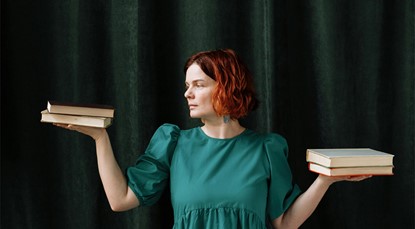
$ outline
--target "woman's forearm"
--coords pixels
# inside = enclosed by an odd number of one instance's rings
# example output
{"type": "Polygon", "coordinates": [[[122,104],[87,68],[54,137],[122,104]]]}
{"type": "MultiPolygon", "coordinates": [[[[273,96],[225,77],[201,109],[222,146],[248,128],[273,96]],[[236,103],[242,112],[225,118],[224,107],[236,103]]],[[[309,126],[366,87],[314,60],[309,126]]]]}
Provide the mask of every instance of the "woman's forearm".
{"type": "Polygon", "coordinates": [[[130,209],[139,205],[139,202],[132,190],[128,187],[126,178],[119,166],[114,155],[108,135],[105,131],[100,137],[95,140],[96,144],[96,149],[98,166],[99,172],[104,188],[106,194],[109,202],[113,211],[122,211],[130,209]]]}
{"type": "Polygon", "coordinates": [[[282,215],[273,221],[273,226],[278,229],[283,228],[285,229],[290,228],[296,228],[300,227],[315,210],[331,184],[341,181],[361,181],[373,176],[369,175],[345,176],[332,177],[323,175],[319,175],[310,187],[303,194],[299,196],[287,211],[282,215]]]}
{"type": "Polygon", "coordinates": [[[332,183],[332,182],[323,178],[320,175],[307,190],[307,191],[300,195],[287,211],[279,218],[278,218],[273,222],[274,228],[285,228],[283,229],[292,228],[297,228],[303,224],[306,220],[314,211],[320,202],[326,192],[332,183]]]}

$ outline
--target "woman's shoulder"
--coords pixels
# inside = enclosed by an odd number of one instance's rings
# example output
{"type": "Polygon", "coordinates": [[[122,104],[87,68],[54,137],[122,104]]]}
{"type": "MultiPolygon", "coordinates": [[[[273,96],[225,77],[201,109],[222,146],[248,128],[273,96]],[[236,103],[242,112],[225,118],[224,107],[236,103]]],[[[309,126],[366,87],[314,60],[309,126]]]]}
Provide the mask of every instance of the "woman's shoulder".
{"type": "Polygon", "coordinates": [[[156,131],[156,133],[159,132],[167,134],[180,135],[185,135],[191,132],[197,131],[196,130],[200,127],[195,127],[188,129],[183,129],[178,126],[178,125],[170,123],[162,123],[164,124],[160,125],[156,131]]]}
{"type": "Polygon", "coordinates": [[[177,131],[192,131],[199,128],[199,126],[194,127],[186,129],[180,128],[178,125],[170,123],[162,123],[164,124],[160,125],[158,129],[168,130],[177,131]]]}
{"type": "Polygon", "coordinates": [[[260,132],[254,132],[254,136],[255,135],[257,139],[260,139],[262,145],[267,153],[272,152],[278,151],[279,152],[283,152],[285,155],[288,151],[288,146],[286,138],[282,135],[278,133],[274,132],[264,132],[266,133],[260,132]]]}
{"type": "Polygon", "coordinates": [[[178,125],[170,123],[164,123],[158,127],[158,130],[167,130],[176,131],[180,131],[180,127],[178,125]]]}
{"type": "Polygon", "coordinates": [[[280,134],[279,133],[272,132],[264,134],[264,137],[267,142],[276,143],[286,145],[287,143],[286,138],[280,134]]]}
{"type": "Polygon", "coordinates": [[[258,132],[251,130],[252,135],[256,138],[260,139],[266,144],[277,144],[286,145],[287,143],[286,138],[282,135],[278,133],[274,132],[268,132],[262,133],[264,132],[258,132]]]}
{"type": "Polygon", "coordinates": [[[180,131],[181,131],[178,125],[173,124],[169,123],[164,123],[158,127],[155,132],[153,136],[153,138],[160,138],[162,139],[169,138],[173,140],[177,140],[178,136],[180,135],[180,131]]]}

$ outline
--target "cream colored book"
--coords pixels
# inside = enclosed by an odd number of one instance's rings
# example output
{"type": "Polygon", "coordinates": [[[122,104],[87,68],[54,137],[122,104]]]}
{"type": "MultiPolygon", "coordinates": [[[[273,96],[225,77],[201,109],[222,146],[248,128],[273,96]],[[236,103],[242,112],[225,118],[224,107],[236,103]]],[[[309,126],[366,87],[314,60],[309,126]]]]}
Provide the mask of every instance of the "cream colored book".
{"type": "Polygon", "coordinates": [[[74,115],[56,114],[50,113],[46,110],[41,111],[41,122],[53,123],[70,124],[76,125],[93,127],[106,128],[112,124],[112,118],[104,117],[84,116],[78,115],[74,115]]]}
{"type": "Polygon", "coordinates": [[[376,150],[368,148],[335,148],[329,149],[307,149],[306,154],[306,161],[309,162],[332,168],[339,167],[347,167],[370,166],[393,166],[393,161],[394,155],[376,150]]]}
{"type": "Polygon", "coordinates": [[[309,170],[316,173],[323,174],[327,176],[348,176],[369,175],[393,175],[393,166],[370,166],[348,167],[339,167],[331,168],[320,165],[319,164],[309,163],[309,170]]]}
{"type": "Polygon", "coordinates": [[[65,102],[59,101],[55,101],[49,100],[47,103],[47,109],[49,113],[63,114],[70,115],[79,115],[90,116],[105,117],[114,118],[114,116],[115,108],[109,105],[97,104],[85,104],[65,102]]]}

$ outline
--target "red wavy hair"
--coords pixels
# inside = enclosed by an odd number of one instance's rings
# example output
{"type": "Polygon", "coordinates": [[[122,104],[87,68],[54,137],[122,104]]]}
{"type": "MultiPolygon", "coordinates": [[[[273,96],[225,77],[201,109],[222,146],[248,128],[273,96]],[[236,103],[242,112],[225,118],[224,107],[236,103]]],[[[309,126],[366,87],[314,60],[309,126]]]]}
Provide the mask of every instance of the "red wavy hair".
{"type": "Polygon", "coordinates": [[[252,75],[246,66],[233,49],[221,49],[219,50],[198,52],[190,57],[186,62],[184,68],[185,73],[192,64],[196,64],[201,68],[204,73],[217,82],[217,85],[212,94],[212,100],[213,108],[218,115],[221,116],[229,115],[231,119],[238,119],[248,115],[249,112],[256,109],[259,103],[255,92],[252,75]]]}

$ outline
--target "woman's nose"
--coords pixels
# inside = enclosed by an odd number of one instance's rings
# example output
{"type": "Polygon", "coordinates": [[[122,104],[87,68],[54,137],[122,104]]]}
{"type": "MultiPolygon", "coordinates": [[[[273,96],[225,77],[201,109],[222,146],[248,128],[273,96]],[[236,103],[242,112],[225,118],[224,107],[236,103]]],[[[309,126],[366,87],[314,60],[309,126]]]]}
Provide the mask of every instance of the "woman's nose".
{"type": "Polygon", "coordinates": [[[184,94],[184,97],[187,98],[191,98],[192,97],[191,88],[189,88],[191,87],[187,88],[184,94]]]}

